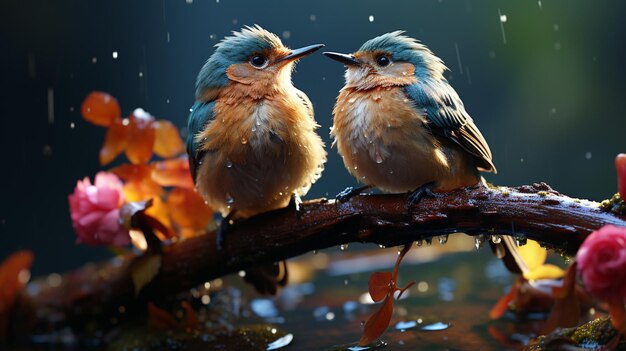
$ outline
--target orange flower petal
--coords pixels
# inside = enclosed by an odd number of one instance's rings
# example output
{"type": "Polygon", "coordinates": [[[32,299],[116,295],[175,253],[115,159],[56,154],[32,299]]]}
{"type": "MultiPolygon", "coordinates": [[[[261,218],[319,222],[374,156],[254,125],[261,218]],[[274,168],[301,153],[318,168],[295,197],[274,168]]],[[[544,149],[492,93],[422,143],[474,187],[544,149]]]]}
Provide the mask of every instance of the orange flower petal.
{"type": "Polygon", "coordinates": [[[386,297],[390,293],[391,287],[391,282],[392,276],[391,272],[374,272],[370,277],[368,282],[369,292],[372,300],[376,302],[380,301],[386,297]]]}
{"type": "Polygon", "coordinates": [[[152,180],[152,174],[153,170],[152,166],[148,165],[123,164],[110,170],[110,171],[118,176],[125,181],[129,182],[132,181],[148,181],[152,180]]]}
{"type": "Polygon", "coordinates": [[[154,170],[152,174],[153,179],[161,186],[172,186],[189,189],[194,189],[194,184],[191,175],[187,156],[177,158],[153,163],[154,170]]]}
{"type": "Polygon", "coordinates": [[[129,134],[128,143],[126,150],[126,155],[133,164],[145,164],[151,159],[156,137],[156,132],[153,126],[154,122],[154,118],[141,109],[136,109],[128,119],[129,134]]]}
{"type": "Polygon", "coordinates": [[[109,126],[117,119],[121,117],[121,110],[118,102],[114,97],[109,94],[104,92],[94,91],[87,96],[83,102],[81,108],[81,113],[84,119],[96,125],[103,126],[109,126]]]}
{"type": "Polygon", "coordinates": [[[393,310],[393,296],[387,296],[384,301],[380,309],[373,314],[367,321],[364,327],[364,331],[362,336],[358,343],[358,346],[364,346],[369,344],[381,336],[387,328],[390,322],[393,310]]]}
{"type": "Polygon", "coordinates": [[[119,118],[118,120],[113,121],[107,131],[104,143],[100,151],[100,165],[106,165],[112,161],[126,148],[128,137],[127,129],[119,118]]]}
{"type": "Polygon", "coordinates": [[[183,142],[175,125],[166,120],[161,120],[154,123],[154,128],[156,132],[156,139],[154,145],[154,152],[159,156],[165,158],[169,158],[177,155],[184,151],[184,147],[183,142]]]}
{"type": "Polygon", "coordinates": [[[553,293],[555,298],[555,302],[543,328],[542,334],[546,335],[554,330],[558,327],[563,328],[567,328],[576,326],[581,316],[580,307],[580,302],[578,298],[578,294],[575,293],[576,273],[576,262],[574,262],[568,269],[564,278],[563,286],[560,288],[553,288],[553,293]]]}
{"type": "Polygon", "coordinates": [[[150,182],[131,181],[124,184],[123,191],[125,198],[128,202],[133,202],[146,200],[162,196],[164,192],[163,189],[154,182],[150,181],[150,182]]]}
{"type": "Polygon", "coordinates": [[[206,228],[212,219],[213,214],[210,208],[206,206],[203,200],[195,191],[181,188],[173,188],[170,193],[167,200],[167,205],[171,218],[179,227],[193,230],[200,231],[206,228]]]}
{"type": "Polygon", "coordinates": [[[506,312],[511,301],[515,299],[518,294],[520,286],[521,285],[520,280],[517,280],[512,286],[509,292],[505,295],[501,297],[498,301],[492,308],[489,313],[490,319],[495,320],[501,318],[506,312]]]}

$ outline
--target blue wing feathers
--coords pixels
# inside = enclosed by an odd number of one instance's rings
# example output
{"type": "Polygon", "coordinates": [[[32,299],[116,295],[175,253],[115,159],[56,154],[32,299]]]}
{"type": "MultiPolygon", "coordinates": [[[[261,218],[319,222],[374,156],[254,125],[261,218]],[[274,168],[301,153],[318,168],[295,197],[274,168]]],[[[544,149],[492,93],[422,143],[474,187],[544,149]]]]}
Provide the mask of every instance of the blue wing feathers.
{"type": "Polygon", "coordinates": [[[188,133],[186,143],[192,177],[195,182],[196,174],[196,170],[198,163],[202,158],[204,152],[200,152],[200,143],[195,140],[195,136],[203,130],[210,121],[214,119],[214,112],[213,112],[215,101],[210,101],[208,102],[196,102],[193,106],[188,119],[188,133]]]}
{"type": "Polygon", "coordinates": [[[478,167],[486,171],[496,171],[492,161],[492,154],[486,141],[474,123],[472,119],[467,113],[461,100],[456,92],[445,80],[440,80],[413,84],[405,87],[405,94],[413,103],[415,108],[423,112],[429,122],[428,126],[432,131],[452,140],[475,157],[478,167]]]}

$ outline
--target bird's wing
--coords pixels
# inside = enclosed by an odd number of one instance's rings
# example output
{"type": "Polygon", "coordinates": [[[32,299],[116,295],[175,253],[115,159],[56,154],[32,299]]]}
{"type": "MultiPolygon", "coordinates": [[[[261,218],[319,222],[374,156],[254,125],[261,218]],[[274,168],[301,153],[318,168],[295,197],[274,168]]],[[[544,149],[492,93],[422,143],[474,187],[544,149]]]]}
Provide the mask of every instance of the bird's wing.
{"type": "Polygon", "coordinates": [[[455,90],[445,81],[440,82],[420,83],[409,85],[404,88],[405,93],[412,102],[415,108],[421,111],[428,120],[428,126],[433,133],[449,138],[475,157],[479,169],[486,171],[497,171],[492,161],[492,154],[486,141],[464,108],[463,104],[455,90]]]}
{"type": "Polygon", "coordinates": [[[305,107],[310,118],[313,119],[314,117],[314,113],[313,106],[310,100],[307,95],[303,92],[299,90],[294,88],[297,96],[302,102],[305,107]]]}
{"type": "Polygon", "coordinates": [[[204,154],[204,151],[200,151],[200,144],[195,137],[199,133],[205,128],[207,124],[215,118],[214,113],[214,109],[215,101],[209,101],[205,102],[196,102],[193,106],[188,119],[188,133],[186,142],[187,148],[187,152],[189,156],[189,161],[192,177],[195,183],[196,175],[196,170],[198,163],[202,158],[204,154]]]}

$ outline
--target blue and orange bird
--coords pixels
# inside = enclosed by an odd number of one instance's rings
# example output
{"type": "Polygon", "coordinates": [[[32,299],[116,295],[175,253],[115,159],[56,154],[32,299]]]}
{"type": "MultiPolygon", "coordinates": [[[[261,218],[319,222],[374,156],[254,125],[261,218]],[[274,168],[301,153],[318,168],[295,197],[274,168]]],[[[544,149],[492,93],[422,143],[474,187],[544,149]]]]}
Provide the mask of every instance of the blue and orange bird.
{"type": "Polygon", "coordinates": [[[445,67],[441,59],[436,56],[425,46],[414,39],[403,35],[403,31],[394,31],[374,38],[364,43],[358,51],[353,54],[325,52],[325,55],[346,65],[345,85],[341,90],[333,111],[334,117],[331,134],[348,171],[366,186],[375,186],[383,191],[395,193],[413,191],[414,199],[419,199],[425,190],[446,191],[461,187],[477,184],[481,179],[479,171],[496,172],[489,146],[469,115],[457,93],[444,77],[445,67]]]}
{"type": "Polygon", "coordinates": [[[196,83],[196,101],[189,116],[187,146],[192,174],[197,189],[208,205],[223,214],[222,228],[231,218],[245,218],[263,212],[288,206],[290,199],[305,195],[313,183],[320,177],[326,158],[324,143],[316,132],[318,125],[314,119],[312,104],[306,95],[292,84],[291,77],[295,62],[321,48],[323,44],[313,45],[293,50],[284,46],[277,36],[256,25],[246,27],[218,43],[215,50],[199,72],[196,83]]]}

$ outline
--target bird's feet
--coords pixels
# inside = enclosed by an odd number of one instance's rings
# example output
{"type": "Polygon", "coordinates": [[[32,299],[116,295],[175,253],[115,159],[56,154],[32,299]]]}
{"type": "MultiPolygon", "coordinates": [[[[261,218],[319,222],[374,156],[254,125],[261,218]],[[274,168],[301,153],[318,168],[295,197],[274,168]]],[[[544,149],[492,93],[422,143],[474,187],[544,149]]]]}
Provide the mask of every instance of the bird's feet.
{"type": "Polygon", "coordinates": [[[233,209],[227,216],[223,217],[217,230],[217,247],[219,252],[224,248],[224,244],[227,231],[231,229],[232,225],[232,219],[236,213],[236,209],[233,209]]]}
{"type": "Polygon", "coordinates": [[[297,217],[301,219],[302,213],[300,210],[300,205],[302,204],[302,200],[300,196],[294,193],[291,196],[288,206],[289,208],[293,208],[297,217]]]}
{"type": "Polygon", "coordinates": [[[359,194],[364,191],[369,189],[373,187],[370,185],[366,185],[364,186],[358,187],[356,188],[352,187],[348,187],[336,195],[335,198],[338,202],[342,203],[347,201],[354,196],[359,194]]]}
{"type": "Polygon", "coordinates": [[[408,201],[409,207],[411,207],[419,202],[423,198],[427,196],[431,197],[435,197],[437,196],[432,190],[436,184],[436,182],[429,182],[419,187],[413,191],[409,193],[408,197],[408,201]]]}

